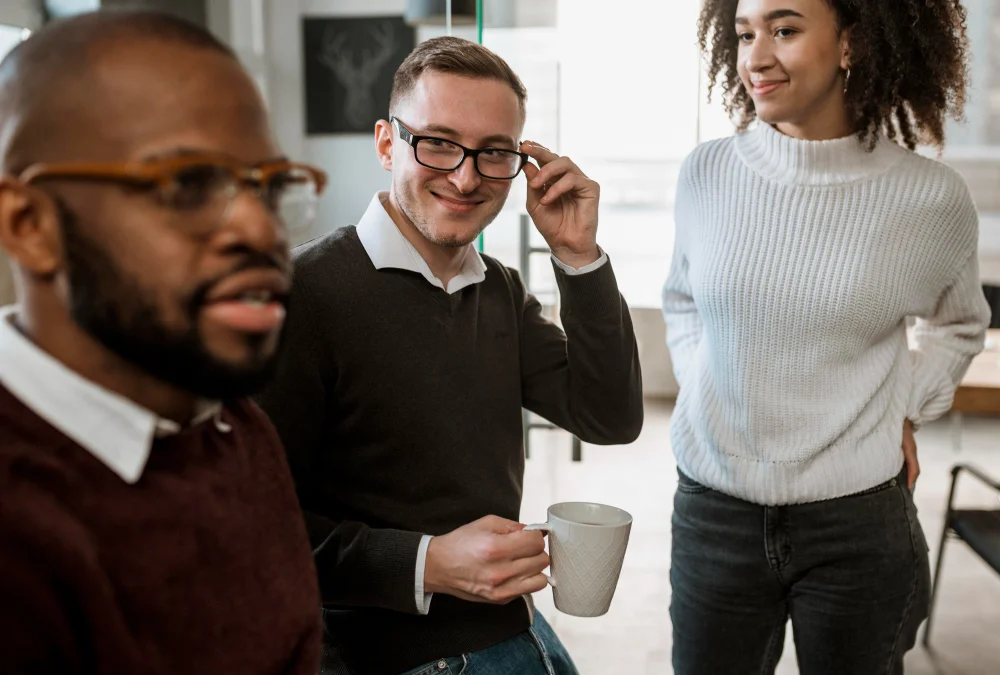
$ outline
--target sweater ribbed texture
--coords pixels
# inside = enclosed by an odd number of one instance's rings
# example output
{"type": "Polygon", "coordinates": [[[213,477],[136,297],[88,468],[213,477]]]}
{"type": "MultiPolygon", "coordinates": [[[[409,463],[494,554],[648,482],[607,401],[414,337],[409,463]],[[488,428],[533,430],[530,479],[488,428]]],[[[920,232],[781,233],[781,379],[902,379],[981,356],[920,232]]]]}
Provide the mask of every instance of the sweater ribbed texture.
{"type": "Polygon", "coordinates": [[[803,503],[852,494],[890,479],[900,471],[902,426],[906,417],[919,425],[945,414],[972,357],[982,349],[989,313],[979,279],[977,259],[978,218],[966,185],[953,169],[884,140],[869,154],[853,137],[828,141],[800,141],[762,124],[750,132],[700,145],[682,166],[675,207],[676,239],[671,271],[663,291],[663,311],[680,394],[672,421],[671,440],[680,469],[701,483],[748,501],[769,505],[803,503]],[[906,317],[918,317],[914,351],[907,346],[906,317]]]}

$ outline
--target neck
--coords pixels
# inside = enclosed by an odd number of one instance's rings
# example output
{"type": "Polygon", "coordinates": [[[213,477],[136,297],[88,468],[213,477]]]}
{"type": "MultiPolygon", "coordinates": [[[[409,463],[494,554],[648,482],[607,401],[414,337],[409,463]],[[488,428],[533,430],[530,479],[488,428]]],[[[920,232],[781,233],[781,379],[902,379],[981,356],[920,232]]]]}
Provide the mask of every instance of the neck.
{"type": "Polygon", "coordinates": [[[156,379],[112,352],[77,325],[54,297],[47,301],[38,296],[43,294],[29,292],[15,319],[17,328],[41,349],[84,378],[135,403],[162,418],[184,424],[194,418],[197,396],[156,379]]]}
{"type": "Polygon", "coordinates": [[[427,239],[404,213],[399,207],[394,192],[390,191],[389,198],[385,205],[386,210],[401,233],[416,250],[429,267],[433,275],[447,288],[450,281],[460,273],[470,245],[460,246],[442,246],[427,239]]]}
{"type": "Polygon", "coordinates": [[[834,127],[826,125],[798,125],[786,123],[780,123],[774,126],[780,132],[787,136],[800,140],[820,141],[844,138],[852,134],[854,132],[849,125],[838,126],[834,127]]]}
{"type": "Polygon", "coordinates": [[[786,135],[801,140],[821,141],[843,138],[854,134],[854,129],[842,96],[837,96],[817,110],[811,110],[805,118],[795,121],[778,122],[774,125],[777,130],[786,135]]]}

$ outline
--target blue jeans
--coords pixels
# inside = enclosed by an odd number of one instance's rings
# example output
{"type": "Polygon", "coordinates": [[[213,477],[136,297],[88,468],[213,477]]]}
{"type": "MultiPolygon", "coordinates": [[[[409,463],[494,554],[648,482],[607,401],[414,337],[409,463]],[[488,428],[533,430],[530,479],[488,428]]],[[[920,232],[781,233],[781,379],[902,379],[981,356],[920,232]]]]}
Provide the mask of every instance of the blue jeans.
{"type": "Polygon", "coordinates": [[[903,656],[915,643],[918,628],[928,613],[930,582],[928,550],[904,472],[898,478],[859,494],[817,503],[775,507],[760,506],[721,494],[681,474],[674,502],[671,569],[673,640],[673,664],[676,675],[758,675],[772,673],[783,649],[786,624],[791,618],[800,675],[897,675],[903,673],[903,656]]]}
{"type": "Polygon", "coordinates": [[[530,629],[490,648],[456,657],[444,658],[410,671],[404,675],[579,675],[576,668],[564,647],[542,615],[536,611],[533,624],[530,629]]]}

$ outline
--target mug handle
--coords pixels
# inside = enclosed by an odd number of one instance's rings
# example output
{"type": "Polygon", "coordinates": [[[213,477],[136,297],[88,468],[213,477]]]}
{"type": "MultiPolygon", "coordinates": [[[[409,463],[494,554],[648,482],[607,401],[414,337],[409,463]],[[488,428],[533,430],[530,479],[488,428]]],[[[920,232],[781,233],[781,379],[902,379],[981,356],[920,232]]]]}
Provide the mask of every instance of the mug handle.
{"type": "MultiPolygon", "coordinates": [[[[528,525],[521,531],[541,531],[547,533],[545,534],[551,533],[552,529],[548,523],[537,523],[528,525]]],[[[555,588],[556,582],[552,577],[543,573],[549,585],[555,588]]]]}

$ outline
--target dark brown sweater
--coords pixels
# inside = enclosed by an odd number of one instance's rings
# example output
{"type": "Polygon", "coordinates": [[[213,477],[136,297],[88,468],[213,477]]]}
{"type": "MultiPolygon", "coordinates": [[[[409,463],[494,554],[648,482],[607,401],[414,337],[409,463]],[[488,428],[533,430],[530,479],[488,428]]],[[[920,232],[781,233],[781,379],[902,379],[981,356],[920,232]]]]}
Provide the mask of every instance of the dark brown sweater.
{"type": "Polygon", "coordinates": [[[255,405],[243,401],[226,407],[221,417],[233,430],[222,434],[210,421],[156,441],[141,480],[129,486],[99,460],[48,424],[0,385],[0,673],[15,675],[42,673],[105,675],[316,675],[322,634],[314,565],[281,446],[271,424],[255,405]]]}
{"type": "Polygon", "coordinates": [[[564,331],[543,317],[538,301],[527,293],[517,273],[485,255],[486,280],[449,295],[416,273],[393,269],[376,270],[351,226],[298,248],[285,358],[280,374],[259,399],[285,443],[315,550],[328,631],[354,673],[399,673],[429,661],[489,647],[529,628],[529,611],[522,600],[502,606],[466,602],[447,595],[435,595],[428,616],[419,616],[414,591],[418,545],[423,534],[440,535],[487,515],[519,519],[524,468],[522,407],[532,410],[591,443],[614,444],[634,441],[642,425],[641,377],[633,328],[610,263],[585,275],[571,276],[557,269],[564,331]]]}

